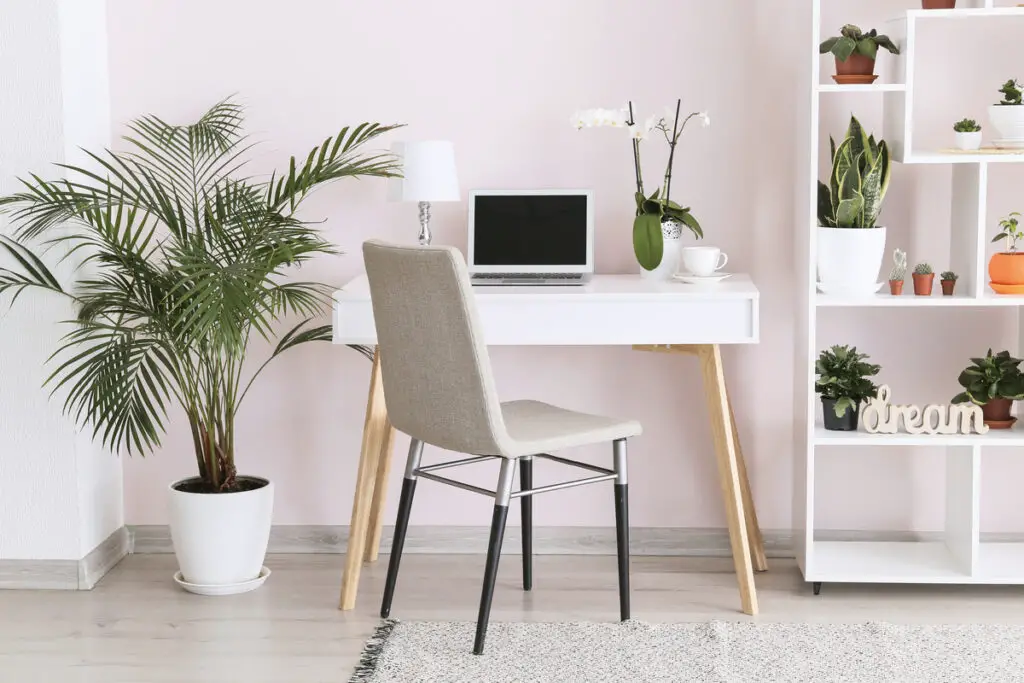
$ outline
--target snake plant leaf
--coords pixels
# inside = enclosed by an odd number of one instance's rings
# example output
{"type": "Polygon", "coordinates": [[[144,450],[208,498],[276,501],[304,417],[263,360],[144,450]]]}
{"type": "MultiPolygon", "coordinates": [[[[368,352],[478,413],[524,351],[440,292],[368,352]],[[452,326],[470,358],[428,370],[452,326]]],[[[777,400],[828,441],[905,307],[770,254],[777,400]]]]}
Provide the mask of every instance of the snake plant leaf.
{"type": "Polygon", "coordinates": [[[853,158],[856,158],[866,150],[870,148],[869,138],[863,127],[855,116],[851,116],[846,138],[851,141],[851,151],[853,158]]]}
{"type": "Polygon", "coordinates": [[[635,217],[633,231],[633,238],[634,250],[637,260],[641,266],[647,270],[653,270],[662,262],[664,247],[660,215],[646,213],[635,217]]]}
{"type": "Polygon", "coordinates": [[[846,62],[856,49],[858,44],[856,40],[847,36],[844,36],[839,38],[831,49],[832,53],[838,61],[846,62]]]}
{"type": "Polygon", "coordinates": [[[819,225],[823,227],[836,227],[835,220],[835,215],[833,206],[831,193],[829,187],[820,181],[818,181],[818,217],[819,225]]]}
{"type": "Polygon", "coordinates": [[[830,189],[833,200],[833,207],[837,210],[840,197],[840,181],[853,162],[853,158],[850,152],[852,141],[848,138],[839,144],[833,164],[833,171],[830,180],[830,189]]]}
{"type": "Polygon", "coordinates": [[[877,54],[878,44],[874,37],[866,37],[857,43],[857,52],[865,57],[874,60],[877,54]]]}
{"type": "Polygon", "coordinates": [[[861,193],[864,199],[861,217],[859,223],[860,227],[869,228],[874,227],[881,208],[882,198],[882,188],[883,160],[880,156],[864,176],[861,183],[861,193]]]}
{"type": "Polygon", "coordinates": [[[834,162],[836,154],[836,144],[834,139],[830,134],[829,138],[830,148],[830,160],[834,162]]]}
{"type": "Polygon", "coordinates": [[[890,184],[893,165],[889,148],[886,142],[883,141],[878,144],[878,156],[883,165],[882,172],[882,180],[879,201],[880,206],[886,195],[890,184]]]}
{"type": "Polygon", "coordinates": [[[838,227],[851,228],[860,227],[859,221],[864,205],[864,198],[861,191],[862,186],[859,168],[857,163],[852,163],[840,181],[839,202],[836,214],[836,223],[838,227]]]}

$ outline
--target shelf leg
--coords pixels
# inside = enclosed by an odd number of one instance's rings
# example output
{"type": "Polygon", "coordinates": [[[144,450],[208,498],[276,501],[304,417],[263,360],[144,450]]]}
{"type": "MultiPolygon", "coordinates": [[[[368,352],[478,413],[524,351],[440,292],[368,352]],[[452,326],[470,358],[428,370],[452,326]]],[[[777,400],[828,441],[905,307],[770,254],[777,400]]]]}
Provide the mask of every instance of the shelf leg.
{"type": "Polygon", "coordinates": [[[812,585],[813,594],[816,596],[819,595],[821,590],[822,584],[821,582],[813,582],[812,585]]]}

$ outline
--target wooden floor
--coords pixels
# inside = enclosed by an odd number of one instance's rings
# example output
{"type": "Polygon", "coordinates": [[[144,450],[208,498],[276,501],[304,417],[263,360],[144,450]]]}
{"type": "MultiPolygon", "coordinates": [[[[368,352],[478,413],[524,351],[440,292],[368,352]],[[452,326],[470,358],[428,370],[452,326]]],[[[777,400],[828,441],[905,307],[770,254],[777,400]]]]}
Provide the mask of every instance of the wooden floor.
{"type": "MultiPolygon", "coordinates": [[[[346,683],[364,642],[376,624],[387,558],[365,569],[358,607],[350,613],[335,608],[343,558],[337,555],[274,556],[267,561],[274,573],[260,591],[236,597],[202,598],[181,592],[171,581],[175,558],[168,555],[137,555],[126,558],[91,592],[0,591],[0,682],[46,681],[102,683],[229,682],[346,683]]],[[[756,577],[762,611],[759,620],[847,622],[872,620],[948,623],[1024,623],[1024,589],[977,587],[826,586],[815,598],[791,562],[775,560],[770,573],[756,577]]],[[[542,556],[535,559],[534,590],[526,595],[519,588],[519,556],[508,556],[501,566],[492,619],[516,621],[615,620],[618,614],[614,557],[542,556]]],[[[751,620],[739,612],[735,578],[729,559],[636,558],[633,562],[633,618],[650,621],[751,620]]],[[[405,559],[392,616],[413,620],[474,620],[484,557],[410,555],[405,559]]]]}

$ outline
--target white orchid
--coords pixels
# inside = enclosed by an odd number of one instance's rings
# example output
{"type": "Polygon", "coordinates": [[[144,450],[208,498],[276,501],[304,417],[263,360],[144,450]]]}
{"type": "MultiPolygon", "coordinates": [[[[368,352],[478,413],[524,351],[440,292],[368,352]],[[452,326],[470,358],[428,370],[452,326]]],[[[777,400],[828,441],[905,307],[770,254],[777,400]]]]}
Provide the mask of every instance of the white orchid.
{"type": "Polygon", "coordinates": [[[708,113],[705,111],[699,114],[702,122],[703,127],[708,128],[711,124],[711,119],[708,113]]]}
{"type": "Polygon", "coordinates": [[[596,127],[628,127],[628,111],[624,109],[615,109],[596,108],[583,110],[576,112],[572,118],[572,125],[578,129],[596,127]]]}

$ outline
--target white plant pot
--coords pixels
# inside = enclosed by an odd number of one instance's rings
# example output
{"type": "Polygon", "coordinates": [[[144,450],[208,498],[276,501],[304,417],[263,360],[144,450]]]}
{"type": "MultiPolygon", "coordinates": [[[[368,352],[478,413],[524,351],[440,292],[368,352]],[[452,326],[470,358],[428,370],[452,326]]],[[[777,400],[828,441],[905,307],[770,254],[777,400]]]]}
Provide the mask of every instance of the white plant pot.
{"type": "Polygon", "coordinates": [[[1017,141],[1024,141],[1024,105],[990,105],[989,110],[989,117],[992,125],[998,133],[998,140],[1017,141]]]}
{"type": "Polygon", "coordinates": [[[266,485],[255,490],[218,494],[188,493],[175,488],[181,481],[171,485],[169,493],[169,511],[171,536],[181,575],[180,585],[194,592],[225,594],[243,592],[254,589],[262,583],[262,567],[268,546],[273,509],[274,485],[268,481],[266,485]]]}
{"type": "Polygon", "coordinates": [[[670,221],[662,224],[663,242],[663,254],[662,261],[655,269],[651,270],[641,267],[641,276],[646,279],[666,281],[671,279],[678,271],[681,259],[682,237],[682,224],[674,221],[670,221]]]}
{"type": "Polygon", "coordinates": [[[982,131],[974,132],[955,132],[955,144],[958,149],[968,151],[980,149],[982,142],[982,131]]]}
{"type": "Polygon", "coordinates": [[[857,294],[870,294],[876,292],[880,286],[878,275],[885,254],[886,228],[882,227],[860,229],[819,227],[817,231],[817,265],[820,288],[830,293],[857,294]]]}

